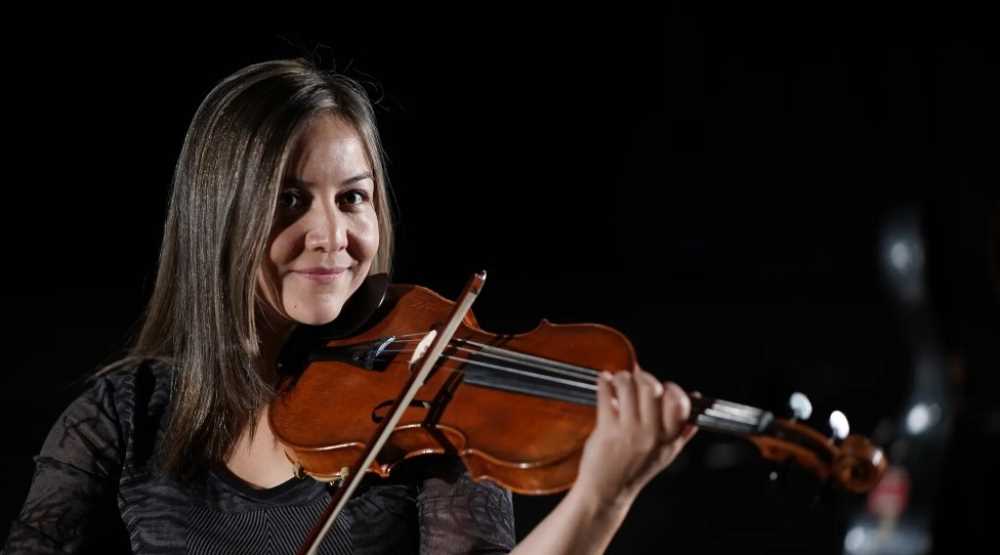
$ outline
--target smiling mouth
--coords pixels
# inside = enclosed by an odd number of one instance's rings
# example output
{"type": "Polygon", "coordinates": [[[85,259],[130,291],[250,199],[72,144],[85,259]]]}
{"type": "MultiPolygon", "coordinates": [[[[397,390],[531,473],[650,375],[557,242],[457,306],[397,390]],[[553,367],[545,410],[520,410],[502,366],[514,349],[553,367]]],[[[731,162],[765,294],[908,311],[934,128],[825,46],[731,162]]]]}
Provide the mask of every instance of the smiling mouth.
{"type": "Polygon", "coordinates": [[[301,271],[294,271],[293,273],[314,282],[321,283],[331,283],[339,279],[347,274],[347,268],[334,268],[332,269],[318,268],[301,271]]]}

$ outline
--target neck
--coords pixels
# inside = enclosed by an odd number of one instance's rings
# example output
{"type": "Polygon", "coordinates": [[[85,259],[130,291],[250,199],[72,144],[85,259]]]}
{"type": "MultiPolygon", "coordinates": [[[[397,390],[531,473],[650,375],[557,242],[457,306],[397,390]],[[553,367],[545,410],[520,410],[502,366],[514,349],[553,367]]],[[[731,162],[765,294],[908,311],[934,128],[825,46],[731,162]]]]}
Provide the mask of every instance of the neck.
{"type": "Polygon", "coordinates": [[[255,489],[267,489],[275,487],[285,482],[295,474],[295,468],[286,455],[284,449],[274,436],[268,418],[268,407],[265,406],[255,418],[255,425],[245,427],[225,462],[230,472],[255,489]]]}

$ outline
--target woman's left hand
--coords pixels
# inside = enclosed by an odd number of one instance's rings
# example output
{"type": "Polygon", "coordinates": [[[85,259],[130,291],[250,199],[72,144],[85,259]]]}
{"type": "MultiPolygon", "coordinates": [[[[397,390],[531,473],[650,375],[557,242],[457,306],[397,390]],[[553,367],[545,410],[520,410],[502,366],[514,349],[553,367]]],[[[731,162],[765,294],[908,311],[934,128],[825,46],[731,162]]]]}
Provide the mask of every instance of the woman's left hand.
{"type": "Polygon", "coordinates": [[[691,408],[689,397],[680,387],[669,381],[661,383],[654,377],[640,368],[632,372],[603,373],[598,381],[597,425],[584,447],[578,478],[574,487],[603,507],[627,509],[644,486],[656,475],[672,462],[697,429],[687,422],[691,408]]]}

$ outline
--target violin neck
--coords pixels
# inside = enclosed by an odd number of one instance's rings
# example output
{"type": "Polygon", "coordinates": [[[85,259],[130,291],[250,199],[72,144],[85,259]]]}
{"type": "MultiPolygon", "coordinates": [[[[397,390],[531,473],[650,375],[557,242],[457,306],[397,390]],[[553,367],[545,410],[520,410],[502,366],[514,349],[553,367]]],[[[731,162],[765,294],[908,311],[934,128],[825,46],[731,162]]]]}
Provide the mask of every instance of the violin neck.
{"type": "Polygon", "coordinates": [[[708,431],[739,435],[743,436],[761,434],[766,432],[774,420],[774,415],[770,412],[754,407],[724,400],[705,397],[691,397],[692,406],[689,421],[708,431]]]}

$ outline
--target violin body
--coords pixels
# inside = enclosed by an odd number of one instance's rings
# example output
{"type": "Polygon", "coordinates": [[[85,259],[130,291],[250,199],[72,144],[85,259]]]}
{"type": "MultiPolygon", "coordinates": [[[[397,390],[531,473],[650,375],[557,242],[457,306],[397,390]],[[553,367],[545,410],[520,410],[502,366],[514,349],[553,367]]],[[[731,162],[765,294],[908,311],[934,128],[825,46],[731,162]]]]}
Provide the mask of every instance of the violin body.
{"type": "MultiPolygon", "coordinates": [[[[531,332],[515,335],[495,335],[481,329],[470,311],[369,470],[385,477],[403,459],[426,454],[452,454],[461,457],[473,479],[490,479],[520,494],[545,494],[567,490],[575,480],[584,444],[596,424],[596,371],[633,371],[637,366],[634,350],[625,336],[608,327],[594,324],[556,325],[544,321],[531,332]]],[[[315,338],[307,356],[283,383],[269,413],[272,430],[304,473],[325,481],[340,478],[358,460],[422,358],[419,347],[427,331],[436,329],[448,318],[454,303],[421,286],[392,285],[385,298],[390,310],[369,329],[346,339],[315,338]]]]}

